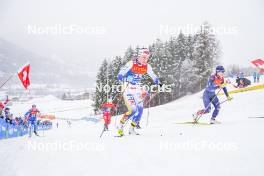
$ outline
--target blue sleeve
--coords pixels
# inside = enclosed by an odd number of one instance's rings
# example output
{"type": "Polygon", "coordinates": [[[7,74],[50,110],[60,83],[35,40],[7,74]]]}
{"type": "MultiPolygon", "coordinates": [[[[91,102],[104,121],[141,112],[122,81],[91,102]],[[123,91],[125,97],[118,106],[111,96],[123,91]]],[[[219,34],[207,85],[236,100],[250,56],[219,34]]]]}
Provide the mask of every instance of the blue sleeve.
{"type": "Polygon", "coordinates": [[[29,111],[25,113],[24,117],[29,117],[30,113],[30,111],[29,111]]]}
{"type": "Polygon", "coordinates": [[[122,81],[124,76],[129,72],[133,65],[133,63],[134,62],[130,61],[119,71],[118,76],[118,80],[121,81],[122,81]]]}
{"type": "Polygon", "coordinates": [[[226,86],[225,88],[224,86],[223,90],[227,98],[229,96],[226,86]]]}

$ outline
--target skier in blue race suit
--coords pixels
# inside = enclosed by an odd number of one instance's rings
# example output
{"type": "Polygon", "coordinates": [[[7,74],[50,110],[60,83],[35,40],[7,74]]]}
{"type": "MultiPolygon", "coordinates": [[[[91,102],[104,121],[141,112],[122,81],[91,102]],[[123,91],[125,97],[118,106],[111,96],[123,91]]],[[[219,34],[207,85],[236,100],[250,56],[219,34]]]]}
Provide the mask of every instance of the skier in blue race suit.
{"type": "Polygon", "coordinates": [[[31,131],[33,126],[33,130],[36,136],[37,135],[38,137],[37,128],[37,117],[39,114],[41,112],[37,109],[35,104],[31,106],[33,107],[32,108],[28,110],[24,116],[25,116],[25,120],[28,122],[29,128],[30,131],[29,132],[30,137],[32,133],[31,131]]]}
{"type": "Polygon", "coordinates": [[[125,113],[120,121],[119,129],[118,130],[118,134],[123,137],[123,129],[124,125],[127,120],[132,119],[132,121],[131,126],[129,130],[129,134],[138,134],[135,130],[135,128],[139,122],[143,113],[143,101],[144,99],[148,94],[147,90],[140,86],[140,82],[142,79],[144,74],[148,74],[157,86],[158,84],[158,79],[156,75],[154,73],[151,66],[148,64],[148,60],[150,56],[150,53],[148,49],[144,48],[139,50],[139,52],[138,57],[133,59],[133,60],[128,62],[120,71],[118,75],[118,80],[120,81],[124,81],[125,83],[123,84],[124,90],[123,97],[128,110],[129,111],[125,113]]]}
{"type": "Polygon", "coordinates": [[[217,89],[222,88],[226,96],[228,101],[229,101],[232,99],[229,95],[227,91],[226,84],[227,84],[224,79],[224,74],[225,70],[223,66],[217,66],[216,69],[216,73],[210,77],[204,92],[203,97],[204,109],[199,111],[196,113],[196,117],[197,117],[210,112],[211,110],[211,103],[212,103],[215,109],[214,109],[210,122],[211,124],[215,124],[216,122],[216,120],[215,120],[219,113],[220,109],[220,103],[218,98],[215,92],[217,89]]]}

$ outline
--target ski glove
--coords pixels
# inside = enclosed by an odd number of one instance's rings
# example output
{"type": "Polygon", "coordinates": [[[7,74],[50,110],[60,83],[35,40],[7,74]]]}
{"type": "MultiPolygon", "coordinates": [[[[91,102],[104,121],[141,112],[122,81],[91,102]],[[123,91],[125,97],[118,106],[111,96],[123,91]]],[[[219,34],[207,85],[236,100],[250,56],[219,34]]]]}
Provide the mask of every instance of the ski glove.
{"type": "Polygon", "coordinates": [[[145,92],[142,92],[141,97],[142,99],[146,99],[144,98],[149,95],[147,91],[143,91],[145,92]]]}
{"type": "Polygon", "coordinates": [[[123,81],[123,75],[122,74],[118,74],[118,81],[123,81]]]}
{"type": "Polygon", "coordinates": [[[219,86],[222,88],[223,88],[227,86],[227,83],[224,83],[219,86]]]}
{"type": "Polygon", "coordinates": [[[227,99],[229,101],[231,101],[233,98],[230,96],[228,96],[227,99]]]}
{"type": "Polygon", "coordinates": [[[157,84],[158,86],[159,80],[158,82],[158,78],[155,78],[154,82],[156,86],[157,84]]]}

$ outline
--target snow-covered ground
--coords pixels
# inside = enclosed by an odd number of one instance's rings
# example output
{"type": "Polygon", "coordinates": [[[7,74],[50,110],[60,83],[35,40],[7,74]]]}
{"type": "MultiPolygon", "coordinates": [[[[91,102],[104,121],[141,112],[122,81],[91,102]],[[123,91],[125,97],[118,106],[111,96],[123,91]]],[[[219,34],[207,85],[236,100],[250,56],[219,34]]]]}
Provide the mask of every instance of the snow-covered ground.
{"type": "MultiPolygon", "coordinates": [[[[161,175],[220,175],[245,175],[264,176],[263,162],[264,158],[264,143],[263,139],[264,129],[264,118],[248,118],[252,117],[264,117],[264,89],[234,94],[231,102],[224,103],[217,119],[223,123],[216,125],[198,125],[176,124],[176,122],[192,121],[191,114],[202,106],[202,92],[189,96],[184,97],[172,103],[149,109],[149,123],[146,127],[148,109],[145,109],[141,125],[143,129],[139,130],[141,136],[125,136],[121,138],[114,137],[117,133],[115,122],[120,117],[113,117],[109,132],[104,133],[103,138],[99,138],[104,122],[95,123],[84,121],[74,121],[70,129],[64,121],[59,121],[59,129],[54,126],[53,130],[39,133],[45,137],[22,137],[0,141],[0,153],[1,159],[0,172],[1,176],[15,175],[19,176],[74,175],[78,176],[89,175],[113,175],[117,176],[122,175],[130,176],[142,175],[146,176],[161,175]]],[[[28,103],[38,103],[38,107],[44,111],[53,111],[44,107],[62,108],[62,104],[66,107],[91,105],[87,102],[61,102],[49,97],[43,100],[28,103]]],[[[72,111],[70,116],[75,117],[89,115],[89,107],[86,112],[72,111]]],[[[24,108],[25,104],[14,104],[11,109],[24,108]]],[[[201,121],[209,121],[211,115],[205,115],[201,121]]],[[[69,117],[69,112],[61,112],[60,116],[69,117]]],[[[224,96],[219,97],[224,100],[224,96]]]]}
{"type": "Polygon", "coordinates": [[[42,114],[45,114],[54,115],[58,118],[71,119],[80,119],[84,117],[93,113],[93,109],[92,105],[93,101],[89,100],[83,100],[67,101],[61,100],[55,97],[50,95],[51,96],[46,96],[42,98],[36,98],[26,102],[14,102],[12,106],[10,107],[12,112],[16,116],[23,116],[26,111],[31,108],[32,104],[36,104],[38,109],[40,110],[42,114]]]}

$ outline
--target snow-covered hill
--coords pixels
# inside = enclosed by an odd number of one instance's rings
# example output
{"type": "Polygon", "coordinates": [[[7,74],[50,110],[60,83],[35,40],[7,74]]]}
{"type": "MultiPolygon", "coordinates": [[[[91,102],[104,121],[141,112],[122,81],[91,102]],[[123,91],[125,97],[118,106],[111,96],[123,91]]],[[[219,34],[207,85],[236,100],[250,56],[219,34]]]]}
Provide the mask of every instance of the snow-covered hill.
{"type": "MultiPolygon", "coordinates": [[[[58,130],[55,126],[53,130],[48,131],[43,134],[46,137],[24,137],[0,141],[0,154],[1,158],[0,175],[36,176],[57,175],[98,175],[102,176],[111,175],[119,176],[120,175],[132,176],[141,175],[147,176],[160,175],[193,175],[197,176],[212,175],[245,175],[264,176],[263,162],[264,156],[264,143],[263,139],[264,129],[264,118],[248,118],[251,117],[263,117],[264,89],[246,92],[231,95],[235,98],[230,102],[224,103],[218,118],[222,123],[217,125],[198,125],[176,124],[176,122],[183,122],[192,120],[192,113],[202,106],[202,92],[189,96],[184,97],[174,102],[161,106],[149,109],[149,125],[146,127],[146,122],[148,109],[145,110],[141,124],[143,129],[139,130],[141,136],[131,136],[127,135],[122,138],[118,138],[114,137],[117,132],[115,127],[116,121],[120,117],[113,117],[109,132],[105,133],[101,139],[99,136],[103,126],[103,122],[95,124],[84,121],[74,121],[70,129],[64,121],[60,121],[58,130]]],[[[53,104],[49,98],[49,101],[38,105],[40,109],[45,104],[53,104]]],[[[209,121],[210,115],[205,115],[201,121],[209,121]]],[[[68,112],[63,112],[66,117],[68,112]]],[[[224,100],[224,96],[219,97],[224,100]]],[[[73,106],[77,102],[72,102],[73,106]]]]}
{"type": "Polygon", "coordinates": [[[14,104],[10,107],[12,112],[16,116],[23,116],[25,112],[29,109],[30,109],[32,104],[36,104],[39,109],[41,112],[41,114],[45,114],[54,115],[59,119],[70,119],[79,120],[82,118],[92,114],[93,113],[93,109],[92,105],[93,101],[88,99],[87,100],[83,100],[67,101],[61,100],[55,97],[50,95],[51,96],[47,96],[40,98],[35,98],[29,101],[25,102],[14,102],[14,104]]]}

